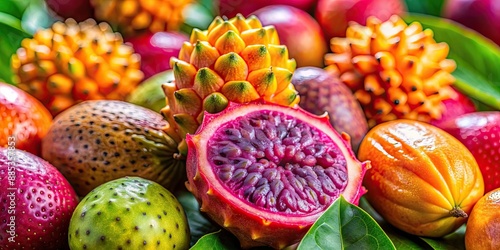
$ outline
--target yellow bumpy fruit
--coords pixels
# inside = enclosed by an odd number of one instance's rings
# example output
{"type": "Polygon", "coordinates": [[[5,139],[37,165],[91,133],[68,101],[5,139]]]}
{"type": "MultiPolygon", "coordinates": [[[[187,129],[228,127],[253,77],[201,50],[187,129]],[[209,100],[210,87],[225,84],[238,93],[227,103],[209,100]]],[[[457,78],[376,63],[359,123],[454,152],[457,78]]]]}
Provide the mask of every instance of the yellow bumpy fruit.
{"type": "Polygon", "coordinates": [[[291,82],[292,76],[296,66],[295,60],[289,58],[287,47],[281,44],[276,29],[272,26],[263,27],[260,21],[254,15],[245,19],[241,14],[227,21],[217,16],[207,30],[202,31],[195,28],[192,32],[189,42],[185,42],[180,50],[178,58],[171,58],[171,66],[174,72],[175,81],[162,85],[168,102],[162,112],[171,126],[167,128],[167,133],[179,141],[181,154],[186,152],[184,138],[187,133],[194,133],[201,123],[204,111],[215,113],[222,111],[230,102],[245,103],[260,101],[280,104],[284,106],[293,106],[299,103],[298,93],[291,82]]]}
{"type": "Polygon", "coordinates": [[[184,20],[183,11],[194,0],[90,0],[95,10],[95,14],[96,18],[117,26],[123,34],[132,34],[147,30],[151,32],[168,31],[179,30],[180,26],[184,20]]]}
{"type": "Polygon", "coordinates": [[[86,100],[107,99],[124,100],[129,93],[140,83],[144,76],[140,68],[140,56],[136,54],[131,46],[124,44],[121,35],[117,33],[113,33],[111,27],[105,23],[96,23],[92,18],[78,24],[74,19],[68,19],[64,22],[55,22],[51,28],[38,30],[32,38],[23,39],[21,46],[12,57],[12,68],[16,76],[15,80],[19,87],[37,98],[55,115],[78,102],[86,100]]]}
{"type": "Polygon", "coordinates": [[[449,98],[453,93],[450,85],[454,83],[455,79],[451,74],[456,68],[455,61],[446,58],[450,49],[446,43],[436,43],[433,37],[433,32],[428,29],[424,30],[419,22],[415,22],[408,25],[398,16],[392,16],[388,21],[382,22],[374,17],[368,18],[366,27],[356,23],[351,23],[347,29],[345,38],[331,38],[331,53],[325,55],[326,69],[338,75],[341,79],[352,91],[362,105],[366,116],[371,127],[381,122],[402,118],[427,122],[431,120],[440,118],[444,108],[442,101],[449,98]]]}

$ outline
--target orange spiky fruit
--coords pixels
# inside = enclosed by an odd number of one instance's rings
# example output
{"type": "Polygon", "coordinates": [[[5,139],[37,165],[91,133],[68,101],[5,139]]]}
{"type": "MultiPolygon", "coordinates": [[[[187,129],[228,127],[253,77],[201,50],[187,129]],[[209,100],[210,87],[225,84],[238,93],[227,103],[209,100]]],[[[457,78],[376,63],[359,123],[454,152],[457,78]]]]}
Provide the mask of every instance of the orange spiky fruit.
{"type": "Polygon", "coordinates": [[[86,100],[101,99],[108,99],[123,100],[136,86],[143,79],[144,75],[140,68],[140,56],[136,54],[131,46],[124,44],[121,35],[117,33],[113,33],[111,27],[105,23],[96,23],[92,18],[79,23],[72,19],[68,19],[64,22],[55,22],[51,28],[38,30],[33,37],[23,40],[21,46],[12,57],[12,69],[17,76],[16,80],[20,88],[31,94],[39,100],[55,115],[78,102],[86,100]]]}
{"type": "Polygon", "coordinates": [[[175,81],[163,85],[167,103],[166,107],[162,111],[170,125],[166,130],[169,135],[178,139],[180,152],[185,155],[187,149],[184,140],[186,133],[194,134],[202,121],[204,111],[211,113],[217,113],[225,109],[229,102],[244,103],[259,101],[279,104],[285,106],[295,106],[299,101],[298,93],[291,82],[292,76],[296,66],[295,60],[289,58],[287,47],[281,44],[276,30],[273,26],[263,27],[257,17],[251,16],[245,19],[241,14],[228,20],[216,17],[207,30],[194,29],[188,42],[184,43],[177,58],[171,58],[171,66],[174,72],[175,81]]]}
{"type": "Polygon", "coordinates": [[[90,0],[95,10],[95,15],[97,19],[105,21],[119,28],[122,33],[127,34],[131,34],[147,30],[153,32],[178,30],[184,20],[183,11],[193,0],[90,0]]]}
{"type": "Polygon", "coordinates": [[[442,101],[454,96],[455,92],[451,87],[455,80],[451,74],[456,68],[455,61],[446,58],[450,49],[446,43],[435,43],[432,30],[422,28],[421,23],[415,22],[408,25],[399,16],[392,16],[388,21],[382,22],[374,17],[368,18],[366,27],[356,23],[351,23],[347,29],[345,38],[332,38],[330,42],[332,53],[326,54],[325,59],[326,69],[337,74],[341,79],[353,92],[362,106],[370,126],[386,121],[403,118],[427,122],[441,118],[444,107],[442,101]]]}

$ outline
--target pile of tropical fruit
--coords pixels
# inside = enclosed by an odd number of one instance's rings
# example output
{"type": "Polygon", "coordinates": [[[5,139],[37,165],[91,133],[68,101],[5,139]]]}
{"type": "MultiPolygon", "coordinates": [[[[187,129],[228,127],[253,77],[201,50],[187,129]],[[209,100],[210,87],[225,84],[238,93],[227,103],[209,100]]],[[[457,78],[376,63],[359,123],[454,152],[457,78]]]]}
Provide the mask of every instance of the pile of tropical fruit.
{"type": "Polygon", "coordinates": [[[495,0],[462,1],[458,0],[258,0],[254,1],[158,0],[3,0],[0,10],[0,140],[0,249],[463,249],[500,249],[500,16],[495,0]]]}

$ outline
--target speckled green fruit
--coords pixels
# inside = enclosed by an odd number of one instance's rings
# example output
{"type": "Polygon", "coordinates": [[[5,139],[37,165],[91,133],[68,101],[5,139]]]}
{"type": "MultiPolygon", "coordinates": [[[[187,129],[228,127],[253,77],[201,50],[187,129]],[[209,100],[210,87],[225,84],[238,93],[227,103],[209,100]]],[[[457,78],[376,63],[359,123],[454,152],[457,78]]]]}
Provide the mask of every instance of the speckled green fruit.
{"type": "Polygon", "coordinates": [[[97,187],[84,197],[74,212],[71,220],[68,233],[70,249],[173,249],[180,250],[189,248],[190,232],[185,213],[181,205],[173,194],[157,183],[138,177],[125,177],[108,182],[97,187]]]}

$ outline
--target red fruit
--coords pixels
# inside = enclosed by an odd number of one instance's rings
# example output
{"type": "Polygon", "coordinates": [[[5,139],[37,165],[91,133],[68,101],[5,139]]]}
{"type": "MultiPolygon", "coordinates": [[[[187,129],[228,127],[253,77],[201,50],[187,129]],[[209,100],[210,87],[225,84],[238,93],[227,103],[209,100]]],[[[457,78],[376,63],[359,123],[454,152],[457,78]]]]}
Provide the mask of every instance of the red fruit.
{"type": "Polygon", "coordinates": [[[442,113],[441,118],[436,120],[431,120],[430,123],[431,124],[438,127],[443,123],[458,116],[468,113],[475,112],[476,108],[473,102],[464,94],[458,91],[452,87],[453,91],[449,93],[451,97],[442,101],[443,106],[444,104],[444,109],[442,113]]]}
{"type": "Polygon", "coordinates": [[[25,150],[36,155],[40,155],[41,149],[41,140],[47,133],[52,122],[52,116],[48,110],[38,100],[17,87],[0,82],[0,147],[14,146],[18,149],[25,150]]]}
{"type": "Polygon", "coordinates": [[[274,25],[278,32],[280,40],[288,49],[290,57],[295,59],[298,67],[311,66],[324,67],[323,58],[324,54],[329,52],[321,28],[314,18],[304,11],[297,8],[285,5],[272,5],[260,9],[253,13],[259,18],[262,24],[266,26],[270,25],[274,25]]]}
{"type": "Polygon", "coordinates": [[[78,203],[78,199],[72,187],[57,169],[44,160],[27,152],[11,148],[0,148],[0,192],[1,196],[0,209],[0,249],[52,249],[56,250],[68,248],[68,239],[67,235],[69,224],[72,214],[78,203]]]}
{"type": "Polygon", "coordinates": [[[342,195],[347,201],[357,204],[360,197],[365,191],[361,184],[366,169],[370,167],[368,162],[362,163],[357,160],[350,147],[348,134],[339,135],[330,124],[327,116],[315,116],[299,108],[295,109],[274,104],[240,104],[230,103],[225,110],[217,114],[205,113],[203,122],[196,134],[187,136],[188,150],[187,163],[188,188],[200,202],[200,209],[207,214],[216,222],[237,236],[243,248],[265,245],[280,249],[298,242],[310,227],[335,199],[342,195]]]}
{"type": "Polygon", "coordinates": [[[295,7],[303,10],[308,11],[313,8],[313,6],[316,2],[316,0],[253,0],[249,1],[245,0],[220,0],[218,5],[219,11],[219,15],[224,15],[231,18],[237,15],[235,14],[241,13],[244,17],[255,11],[263,7],[271,5],[287,5],[295,7]]]}
{"type": "Polygon", "coordinates": [[[445,7],[443,9],[443,16],[458,22],[468,27],[473,29],[487,37],[500,46],[500,1],[496,0],[447,0],[445,7]]]}
{"type": "Polygon", "coordinates": [[[59,16],[65,19],[72,18],[79,22],[83,21],[89,18],[94,18],[94,10],[89,0],[45,0],[49,8],[55,12],[59,16]]]}
{"type": "Polygon", "coordinates": [[[145,75],[145,79],[151,76],[164,71],[170,69],[170,59],[173,55],[175,57],[179,55],[179,52],[184,42],[189,40],[188,36],[182,33],[176,32],[163,32],[149,33],[151,32],[138,36],[129,38],[126,42],[130,43],[133,47],[135,52],[141,55],[141,69],[145,75]]]}
{"type": "Polygon", "coordinates": [[[314,114],[319,115],[328,112],[331,125],[339,132],[345,132],[350,135],[353,149],[357,151],[358,147],[368,130],[368,124],[362,109],[359,103],[348,87],[337,77],[331,74],[327,71],[321,68],[311,67],[303,67],[297,69],[294,73],[292,81],[300,96],[300,101],[299,105],[304,109],[314,114]]]}
{"type": "Polygon", "coordinates": [[[474,156],[482,172],[485,184],[485,193],[500,187],[500,111],[484,111],[465,114],[457,117],[439,125],[439,127],[451,134],[464,144],[471,152],[474,156]]]}
{"type": "Polygon", "coordinates": [[[316,18],[323,29],[326,38],[329,40],[333,37],[345,37],[348,24],[349,21],[354,21],[362,25],[366,25],[366,19],[370,16],[375,16],[383,22],[388,20],[393,15],[401,15],[406,11],[406,7],[403,2],[403,0],[319,0],[316,9],[316,18]]]}

